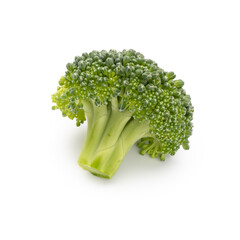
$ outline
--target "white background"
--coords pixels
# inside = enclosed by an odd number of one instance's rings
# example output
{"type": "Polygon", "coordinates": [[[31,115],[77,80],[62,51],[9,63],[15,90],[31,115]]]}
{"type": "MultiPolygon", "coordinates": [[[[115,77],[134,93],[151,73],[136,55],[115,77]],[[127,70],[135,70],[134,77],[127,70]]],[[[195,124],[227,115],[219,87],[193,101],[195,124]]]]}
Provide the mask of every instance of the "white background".
{"type": "Polygon", "coordinates": [[[1,114],[0,135],[1,141],[0,168],[0,240],[21,239],[27,240],[78,239],[142,239],[185,240],[240,239],[240,199],[239,195],[240,173],[239,138],[240,134],[239,99],[240,36],[239,31],[240,13],[239,0],[176,1],[170,0],[124,1],[89,0],[81,1],[11,1],[3,0],[0,4],[0,90],[1,114]],[[169,157],[166,162],[139,155],[135,146],[128,154],[119,170],[110,181],[96,177],[78,167],[77,161],[86,133],[86,125],[79,128],[75,127],[75,122],[61,117],[60,111],[51,111],[51,94],[55,92],[59,78],[64,74],[66,63],[73,61],[74,56],[93,50],[112,49],[120,50],[131,48],[141,52],[147,57],[155,60],[165,71],[174,71],[178,78],[185,80],[185,89],[191,96],[195,107],[193,135],[190,139],[192,148],[188,151],[181,150],[173,157],[169,157]]]}

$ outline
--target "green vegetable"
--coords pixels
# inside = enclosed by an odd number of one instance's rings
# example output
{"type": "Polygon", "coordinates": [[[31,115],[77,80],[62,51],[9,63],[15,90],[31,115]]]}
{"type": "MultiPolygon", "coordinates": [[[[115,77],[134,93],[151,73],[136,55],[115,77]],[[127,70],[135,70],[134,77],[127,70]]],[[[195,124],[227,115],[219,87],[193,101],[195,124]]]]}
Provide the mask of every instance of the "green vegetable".
{"type": "Polygon", "coordinates": [[[87,119],[88,123],[87,135],[78,162],[81,167],[89,171],[94,175],[106,178],[111,178],[116,172],[129,149],[137,142],[140,149],[140,154],[148,154],[154,158],[158,157],[161,161],[165,160],[166,154],[174,155],[181,145],[185,149],[189,149],[189,143],[188,139],[192,133],[193,108],[190,97],[182,88],[185,83],[181,80],[173,80],[177,76],[172,72],[166,72],[162,69],[153,61],[149,59],[145,59],[142,54],[133,50],[123,50],[121,53],[114,50],[104,51],[94,51],[75,57],[74,63],[68,63],[65,75],[60,78],[59,85],[56,93],[52,95],[52,101],[56,104],[52,109],[60,109],[64,117],[67,116],[71,119],[76,119],[77,127],[87,119]]]}

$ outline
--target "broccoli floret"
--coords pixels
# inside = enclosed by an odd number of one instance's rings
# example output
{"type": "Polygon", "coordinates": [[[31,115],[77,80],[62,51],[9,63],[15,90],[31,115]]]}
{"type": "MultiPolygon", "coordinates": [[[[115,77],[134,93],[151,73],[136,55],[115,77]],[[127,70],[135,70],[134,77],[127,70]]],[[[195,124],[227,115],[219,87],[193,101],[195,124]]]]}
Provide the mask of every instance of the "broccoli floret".
{"type": "Polygon", "coordinates": [[[148,154],[154,158],[158,158],[163,161],[166,154],[174,155],[181,145],[184,149],[189,149],[189,143],[188,139],[192,133],[193,107],[191,103],[191,99],[182,88],[185,83],[181,80],[174,80],[176,76],[173,72],[166,72],[162,69],[158,67],[157,63],[149,59],[145,59],[142,54],[133,50],[123,50],[121,53],[114,50],[107,51],[104,50],[100,51],[94,51],[75,57],[74,63],[68,63],[65,75],[60,78],[58,87],[56,93],[52,95],[52,101],[56,104],[52,109],[60,109],[64,117],[67,116],[71,119],[76,119],[77,127],[87,119],[88,123],[87,135],[78,162],[81,167],[89,171],[94,175],[106,178],[110,178],[115,174],[127,152],[136,142],[140,150],[140,154],[148,154]]]}

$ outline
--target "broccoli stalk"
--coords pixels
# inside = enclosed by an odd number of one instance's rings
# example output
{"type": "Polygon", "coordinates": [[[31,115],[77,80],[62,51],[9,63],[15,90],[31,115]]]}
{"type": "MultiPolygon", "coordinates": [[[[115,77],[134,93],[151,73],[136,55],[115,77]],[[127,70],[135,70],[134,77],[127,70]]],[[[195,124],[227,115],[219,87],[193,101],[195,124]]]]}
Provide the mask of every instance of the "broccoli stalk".
{"type": "Polygon", "coordinates": [[[87,100],[83,101],[83,108],[86,114],[88,123],[87,135],[80,155],[79,159],[82,159],[82,162],[86,161],[94,155],[97,148],[101,139],[107,123],[109,116],[110,112],[108,111],[107,107],[103,105],[101,106],[96,106],[93,101],[85,101],[87,100]]]}
{"type": "Polygon", "coordinates": [[[110,105],[104,106],[96,106],[94,103],[86,102],[82,105],[86,113],[88,122],[88,126],[87,135],[78,162],[80,166],[95,175],[107,178],[111,178],[119,167],[126,154],[135,142],[143,137],[149,130],[148,124],[146,122],[140,123],[132,118],[132,114],[129,112],[120,112],[118,109],[118,102],[117,98],[113,98],[110,105]]]}

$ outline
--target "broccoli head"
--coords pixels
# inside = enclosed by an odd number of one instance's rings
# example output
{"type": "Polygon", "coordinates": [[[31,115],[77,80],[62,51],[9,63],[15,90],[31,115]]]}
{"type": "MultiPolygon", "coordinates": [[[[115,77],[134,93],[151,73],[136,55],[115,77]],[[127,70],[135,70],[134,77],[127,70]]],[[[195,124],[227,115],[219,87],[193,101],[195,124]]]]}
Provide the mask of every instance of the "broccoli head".
{"type": "Polygon", "coordinates": [[[76,120],[76,125],[79,126],[87,119],[88,125],[87,135],[78,162],[81,167],[89,171],[94,175],[106,178],[111,178],[117,170],[126,154],[136,142],[140,150],[140,154],[148,154],[154,158],[158,158],[163,161],[166,154],[174,155],[181,145],[184,149],[189,149],[189,138],[192,133],[193,108],[190,97],[183,88],[184,82],[181,80],[174,80],[176,76],[173,72],[166,72],[157,65],[154,61],[147,59],[140,53],[133,50],[124,50],[120,52],[113,50],[107,51],[103,50],[101,51],[94,51],[77,56],[73,62],[66,65],[67,69],[64,76],[60,77],[58,89],[56,93],[52,95],[52,100],[55,104],[52,109],[60,109],[64,117],[68,117],[76,120]]]}

